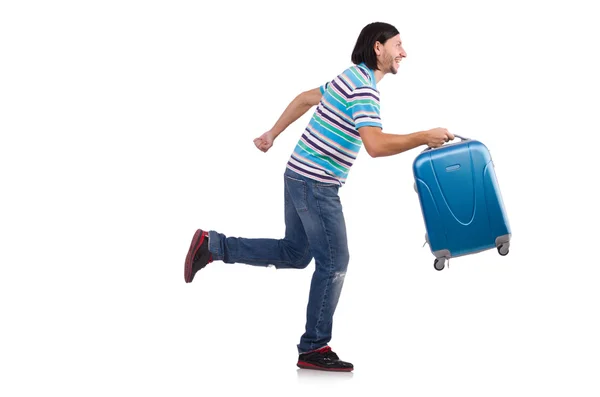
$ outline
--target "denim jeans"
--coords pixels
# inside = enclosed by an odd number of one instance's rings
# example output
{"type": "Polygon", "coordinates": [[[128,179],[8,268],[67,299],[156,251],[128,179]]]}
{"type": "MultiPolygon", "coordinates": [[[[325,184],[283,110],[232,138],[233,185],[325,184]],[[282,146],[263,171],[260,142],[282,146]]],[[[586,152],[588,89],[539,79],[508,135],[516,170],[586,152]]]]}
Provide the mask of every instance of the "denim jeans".
{"type": "Polygon", "coordinates": [[[287,168],[284,174],[285,222],[285,234],[284,239],[228,237],[213,230],[209,232],[209,249],[213,255],[213,260],[220,260],[226,263],[241,263],[259,266],[272,265],[279,269],[305,269],[314,258],[315,268],[311,281],[307,307],[305,331],[297,347],[299,353],[310,351],[327,345],[332,336],[332,322],[341,292],[349,260],[346,227],[340,199],[338,193],[340,185],[323,183],[304,177],[287,168]]]}

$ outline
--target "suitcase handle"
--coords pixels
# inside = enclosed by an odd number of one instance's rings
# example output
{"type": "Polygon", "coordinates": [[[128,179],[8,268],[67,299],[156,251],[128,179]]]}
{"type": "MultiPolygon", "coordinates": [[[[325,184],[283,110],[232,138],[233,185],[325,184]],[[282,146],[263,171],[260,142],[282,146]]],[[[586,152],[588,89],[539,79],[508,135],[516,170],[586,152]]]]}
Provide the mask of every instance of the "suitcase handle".
{"type": "MultiPolygon", "coordinates": [[[[470,140],[470,138],[466,138],[462,136],[455,134],[454,133],[455,138],[457,138],[461,139],[461,143],[463,141],[470,140]]],[[[433,149],[434,148],[428,147],[422,151],[425,152],[425,151],[433,149]]]]}

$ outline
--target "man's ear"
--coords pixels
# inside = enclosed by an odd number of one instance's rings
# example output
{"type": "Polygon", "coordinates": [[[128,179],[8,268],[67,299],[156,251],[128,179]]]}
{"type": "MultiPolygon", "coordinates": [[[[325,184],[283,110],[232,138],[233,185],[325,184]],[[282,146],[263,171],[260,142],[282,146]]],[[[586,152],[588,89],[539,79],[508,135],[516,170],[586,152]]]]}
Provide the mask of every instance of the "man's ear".
{"type": "Polygon", "coordinates": [[[376,41],[373,48],[377,56],[381,54],[382,48],[383,45],[378,41],[376,41]]]}

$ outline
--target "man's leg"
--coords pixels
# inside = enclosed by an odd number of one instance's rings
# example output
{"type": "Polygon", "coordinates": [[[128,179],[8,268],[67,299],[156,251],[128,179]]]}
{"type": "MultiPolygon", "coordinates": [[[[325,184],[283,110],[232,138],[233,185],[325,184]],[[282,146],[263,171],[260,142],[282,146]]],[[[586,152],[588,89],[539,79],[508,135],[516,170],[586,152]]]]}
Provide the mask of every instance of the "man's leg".
{"type": "Polygon", "coordinates": [[[309,243],[302,223],[289,192],[284,182],[285,214],[285,235],[284,239],[228,237],[213,230],[209,232],[209,243],[208,247],[213,256],[213,260],[220,260],[226,263],[241,263],[259,266],[273,265],[277,268],[291,268],[302,269],[308,266],[312,259],[309,243]]]}
{"type": "Polygon", "coordinates": [[[330,371],[353,371],[353,364],[340,360],[328,344],[331,339],[333,316],[339,300],[349,260],[345,223],[338,192],[340,186],[320,183],[303,177],[290,171],[286,182],[292,198],[304,226],[315,261],[315,269],[311,282],[307,313],[306,329],[298,345],[299,356],[297,367],[330,371]]]}
{"type": "Polygon", "coordinates": [[[342,207],[338,193],[339,189],[338,185],[320,183],[290,172],[286,182],[291,195],[307,235],[311,251],[315,261],[315,269],[311,282],[307,313],[306,330],[299,343],[298,350],[302,353],[325,347],[332,338],[332,321],[340,296],[349,260],[349,256],[345,222],[342,207]]]}

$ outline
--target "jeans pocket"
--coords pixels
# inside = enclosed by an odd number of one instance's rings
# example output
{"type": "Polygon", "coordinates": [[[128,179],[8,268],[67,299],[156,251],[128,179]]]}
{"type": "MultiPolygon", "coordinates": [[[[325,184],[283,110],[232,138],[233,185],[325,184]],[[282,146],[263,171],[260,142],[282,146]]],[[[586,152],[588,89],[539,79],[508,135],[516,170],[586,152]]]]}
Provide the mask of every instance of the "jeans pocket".
{"type": "Polygon", "coordinates": [[[315,183],[314,186],[315,194],[317,198],[326,199],[331,199],[339,201],[339,185],[333,184],[319,183],[315,183]]]}
{"type": "Polygon", "coordinates": [[[285,182],[286,188],[290,196],[297,211],[308,211],[307,194],[307,186],[305,181],[297,179],[291,177],[286,175],[285,178],[285,182]]]}

